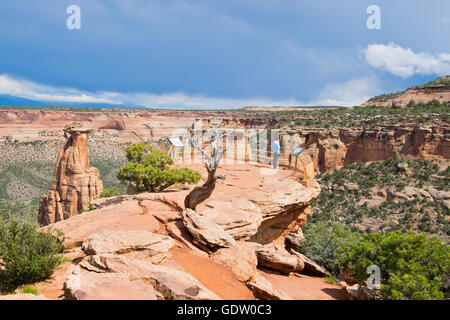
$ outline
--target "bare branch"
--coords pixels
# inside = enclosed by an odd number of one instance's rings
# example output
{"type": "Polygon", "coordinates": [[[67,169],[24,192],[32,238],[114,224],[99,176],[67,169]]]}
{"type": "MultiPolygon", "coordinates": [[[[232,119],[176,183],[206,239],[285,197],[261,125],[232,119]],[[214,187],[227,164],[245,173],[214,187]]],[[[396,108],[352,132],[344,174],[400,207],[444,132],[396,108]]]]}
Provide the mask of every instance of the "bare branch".
{"type": "Polygon", "coordinates": [[[221,175],[218,175],[215,173],[218,166],[223,157],[223,155],[226,150],[227,149],[223,148],[219,151],[218,143],[221,138],[227,135],[215,131],[211,137],[210,142],[210,146],[212,150],[211,155],[206,151],[202,148],[191,138],[192,144],[194,148],[202,152],[205,160],[205,165],[208,172],[208,178],[205,183],[201,186],[196,187],[186,196],[185,201],[185,207],[195,210],[196,206],[202,202],[209,198],[215,188],[216,180],[221,179],[225,179],[225,176],[221,175]]]}

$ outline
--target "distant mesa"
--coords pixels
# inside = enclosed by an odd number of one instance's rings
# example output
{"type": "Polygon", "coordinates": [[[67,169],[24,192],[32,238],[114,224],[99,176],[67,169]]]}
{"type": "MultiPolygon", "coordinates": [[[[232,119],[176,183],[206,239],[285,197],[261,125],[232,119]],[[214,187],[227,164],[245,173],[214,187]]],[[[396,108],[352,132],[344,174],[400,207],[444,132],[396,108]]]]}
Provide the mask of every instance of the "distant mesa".
{"type": "Polygon", "coordinates": [[[427,103],[431,101],[436,100],[442,103],[450,103],[450,75],[446,76],[442,77],[423,85],[415,86],[411,87],[404,91],[387,94],[383,94],[370,99],[361,105],[362,107],[375,105],[378,106],[386,106],[390,107],[392,106],[403,107],[407,106],[410,102],[419,103],[427,103]]]}
{"type": "Polygon", "coordinates": [[[64,135],[67,140],[57,159],[54,177],[51,187],[47,195],[43,196],[40,203],[39,214],[38,220],[41,225],[46,225],[67,219],[77,214],[82,210],[88,210],[90,202],[100,195],[103,190],[103,186],[98,169],[90,166],[88,155],[88,136],[92,129],[75,126],[68,126],[64,131],[64,135]]]}
{"type": "Polygon", "coordinates": [[[248,106],[243,108],[240,110],[249,111],[273,111],[271,112],[278,111],[289,111],[310,110],[314,110],[326,108],[335,108],[337,107],[329,106],[267,106],[269,107],[261,106],[248,106]]]}

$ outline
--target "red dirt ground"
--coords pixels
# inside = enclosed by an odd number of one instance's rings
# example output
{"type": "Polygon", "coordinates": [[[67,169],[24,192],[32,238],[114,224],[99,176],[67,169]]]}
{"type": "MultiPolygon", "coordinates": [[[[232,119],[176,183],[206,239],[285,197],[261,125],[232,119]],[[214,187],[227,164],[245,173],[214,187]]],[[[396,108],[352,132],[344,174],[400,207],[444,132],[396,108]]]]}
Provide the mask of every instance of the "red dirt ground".
{"type": "Polygon", "coordinates": [[[236,279],[235,275],[225,267],[216,263],[210,259],[199,256],[191,252],[191,250],[187,248],[176,248],[171,250],[172,255],[171,259],[180,265],[189,273],[207,288],[219,295],[222,299],[231,300],[255,300],[255,298],[249,289],[243,283],[236,279]]]}
{"type": "Polygon", "coordinates": [[[348,295],[343,288],[326,282],[324,278],[305,276],[307,275],[292,274],[288,276],[279,274],[266,269],[264,270],[260,270],[261,274],[272,283],[273,287],[285,293],[296,300],[348,300],[348,295]]]}

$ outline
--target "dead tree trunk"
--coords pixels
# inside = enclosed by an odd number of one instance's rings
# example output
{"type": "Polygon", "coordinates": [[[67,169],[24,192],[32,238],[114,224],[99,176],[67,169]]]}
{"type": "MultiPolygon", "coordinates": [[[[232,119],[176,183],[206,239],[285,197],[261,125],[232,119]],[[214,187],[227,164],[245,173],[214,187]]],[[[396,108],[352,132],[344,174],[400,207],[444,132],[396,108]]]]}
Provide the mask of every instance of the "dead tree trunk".
{"type": "Polygon", "coordinates": [[[215,188],[215,184],[218,179],[225,179],[225,176],[216,174],[216,170],[226,150],[223,148],[219,152],[218,147],[218,141],[225,135],[217,133],[216,131],[215,136],[212,137],[210,145],[212,149],[211,155],[199,146],[192,139],[192,144],[197,150],[201,151],[205,160],[205,165],[208,173],[208,177],[206,181],[202,186],[198,186],[193,189],[186,197],[184,203],[186,208],[190,209],[195,210],[196,206],[204,201],[210,197],[212,193],[215,188]]]}

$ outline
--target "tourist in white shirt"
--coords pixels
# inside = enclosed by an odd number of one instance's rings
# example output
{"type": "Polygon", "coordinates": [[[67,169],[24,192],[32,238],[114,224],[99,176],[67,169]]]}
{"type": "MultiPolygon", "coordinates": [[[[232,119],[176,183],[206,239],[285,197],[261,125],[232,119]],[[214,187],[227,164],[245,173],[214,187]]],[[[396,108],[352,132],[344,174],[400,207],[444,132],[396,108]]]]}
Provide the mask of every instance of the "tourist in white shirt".
{"type": "Polygon", "coordinates": [[[277,138],[272,144],[273,162],[273,168],[276,169],[278,168],[278,162],[280,154],[280,144],[277,138]]]}

